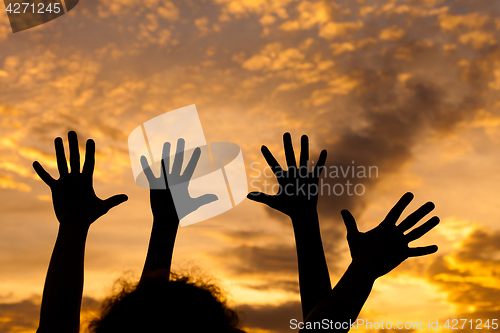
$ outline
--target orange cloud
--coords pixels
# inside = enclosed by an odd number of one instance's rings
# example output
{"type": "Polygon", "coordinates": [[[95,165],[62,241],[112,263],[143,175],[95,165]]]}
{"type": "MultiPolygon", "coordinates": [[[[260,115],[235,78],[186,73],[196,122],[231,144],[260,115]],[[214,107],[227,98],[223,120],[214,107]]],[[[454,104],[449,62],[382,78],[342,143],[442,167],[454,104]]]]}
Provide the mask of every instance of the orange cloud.
{"type": "Polygon", "coordinates": [[[301,30],[305,30],[310,29],[316,25],[322,25],[326,23],[331,20],[331,10],[330,5],[323,1],[317,2],[302,1],[297,5],[296,9],[298,13],[298,17],[295,19],[287,21],[281,24],[280,28],[286,31],[301,30]]]}
{"type": "Polygon", "coordinates": [[[28,332],[35,331],[38,326],[39,308],[40,310],[39,297],[35,296],[34,297],[15,303],[0,303],[0,331],[5,332],[28,332]]]}
{"type": "Polygon", "coordinates": [[[392,26],[392,27],[384,29],[380,32],[379,37],[379,38],[383,40],[394,41],[398,40],[404,36],[406,32],[402,29],[401,29],[396,26],[392,26]]]}
{"type": "Polygon", "coordinates": [[[196,27],[200,30],[201,35],[203,35],[207,34],[210,30],[208,26],[208,18],[204,17],[199,18],[195,19],[194,23],[196,27]]]}
{"type": "Polygon", "coordinates": [[[488,16],[477,13],[472,13],[464,15],[453,15],[445,13],[439,16],[439,24],[443,30],[453,31],[457,31],[461,27],[472,29],[479,29],[489,20],[488,16]]]}
{"type": "Polygon", "coordinates": [[[237,0],[216,0],[216,3],[222,7],[222,14],[218,17],[221,22],[230,20],[232,16],[239,18],[243,15],[254,14],[266,16],[275,15],[283,19],[288,18],[288,13],[287,6],[292,3],[298,0],[276,0],[271,2],[263,0],[245,0],[241,1],[237,0]]]}
{"type": "Polygon", "coordinates": [[[363,27],[363,21],[358,21],[356,22],[329,22],[320,28],[319,36],[327,39],[331,39],[337,37],[345,37],[348,33],[356,31],[363,27]]]}
{"type": "Polygon", "coordinates": [[[10,175],[0,174],[0,188],[7,189],[13,189],[18,190],[22,192],[30,192],[32,188],[28,185],[14,180],[12,176],[13,175],[10,175]]]}
{"type": "Polygon", "coordinates": [[[500,295],[500,232],[481,228],[477,228],[465,238],[457,249],[448,254],[437,257],[430,268],[428,274],[430,281],[437,284],[448,293],[448,300],[458,307],[458,312],[476,313],[476,316],[481,317],[481,313],[488,313],[500,310],[497,300],[500,295]]]}
{"type": "Polygon", "coordinates": [[[495,80],[489,83],[490,90],[491,89],[496,90],[500,90],[500,68],[496,69],[494,71],[495,80]]]}
{"type": "Polygon", "coordinates": [[[328,83],[329,87],[327,88],[321,89],[313,91],[311,98],[304,101],[304,105],[311,105],[318,106],[326,103],[331,101],[334,97],[334,95],[344,95],[348,94],[355,88],[359,85],[359,81],[347,75],[346,75],[333,79],[328,83]]]}
{"type": "Polygon", "coordinates": [[[305,57],[298,49],[294,48],[283,49],[281,43],[272,43],[265,46],[258,55],[255,55],[245,61],[242,65],[243,68],[253,71],[259,70],[270,71],[278,71],[290,68],[297,69],[311,67],[311,64],[303,61],[305,57]]]}
{"type": "Polygon", "coordinates": [[[343,43],[335,43],[330,46],[334,51],[333,54],[335,55],[339,55],[345,52],[355,51],[355,47],[352,43],[346,42],[343,43]]]}
{"type": "Polygon", "coordinates": [[[489,46],[497,44],[495,37],[490,33],[482,31],[477,30],[468,33],[462,34],[459,38],[460,42],[464,44],[468,44],[472,45],[476,49],[480,49],[485,46],[489,46]]]}

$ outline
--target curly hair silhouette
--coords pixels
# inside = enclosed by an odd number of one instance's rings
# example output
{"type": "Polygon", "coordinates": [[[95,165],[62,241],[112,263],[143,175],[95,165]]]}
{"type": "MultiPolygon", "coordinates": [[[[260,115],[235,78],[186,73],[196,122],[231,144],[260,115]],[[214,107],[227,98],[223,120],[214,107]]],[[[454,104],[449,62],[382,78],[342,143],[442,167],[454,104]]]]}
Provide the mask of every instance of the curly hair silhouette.
{"type": "Polygon", "coordinates": [[[238,314],[228,307],[222,291],[214,284],[187,276],[170,273],[170,277],[162,270],[142,277],[141,281],[137,284],[121,281],[121,290],[103,301],[100,315],[89,324],[89,331],[93,333],[124,332],[201,332],[205,331],[226,333],[233,333],[244,332],[237,328],[238,322],[238,314]]]}

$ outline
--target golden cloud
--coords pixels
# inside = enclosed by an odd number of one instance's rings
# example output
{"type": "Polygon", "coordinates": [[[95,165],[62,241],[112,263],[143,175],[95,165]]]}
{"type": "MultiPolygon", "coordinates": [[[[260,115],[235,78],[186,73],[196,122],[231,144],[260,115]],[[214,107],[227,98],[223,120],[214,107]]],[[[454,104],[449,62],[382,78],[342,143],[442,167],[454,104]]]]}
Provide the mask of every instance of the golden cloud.
{"type": "Polygon", "coordinates": [[[454,32],[458,30],[458,28],[463,27],[471,29],[479,29],[489,20],[488,16],[477,13],[473,13],[464,15],[453,15],[445,13],[439,16],[439,23],[442,29],[454,32]]]}
{"type": "Polygon", "coordinates": [[[356,22],[329,22],[320,28],[319,36],[327,39],[331,39],[337,37],[345,37],[348,33],[356,31],[363,27],[363,21],[358,21],[356,22]]]}
{"type": "Polygon", "coordinates": [[[219,17],[219,21],[223,22],[231,19],[231,16],[238,18],[252,14],[262,15],[262,17],[268,17],[272,15],[275,15],[282,19],[288,18],[288,11],[287,6],[292,3],[298,0],[277,0],[273,1],[257,0],[216,0],[215,2],[222,7],[222,13],[219,17]]]}
{"type": "Polygon", "coordinates": [[[403,37],[405,34],[405,30],[401,29],[396,26],[392,26],[392,27],[384,29],[380,32],[379,37],[380,39],[390,41],[396,41],[403,37]]]}
{"type": "Polygon", "coordinates": [[[447,292],[449,301],[457,306],[459,312],[488,312],[500,310],[497,300],[500,295],[500,232],[478,227],[467,236],[455,250],[446,255],[438,256],[430,267],[428,275],[431,282],[439,285],[443,290],[447,292]]]}
{"type": "Polygon", "coordinates": [[[499,68],[494,70],[494,72],[495,80],[489,83],[490,90],[491,89],[496,90],[500,90],[500,65],[499,68]]]}
{"type": "Polygon", "coordinates": [[[253,71],[259,70],[270,71],[278,71],[290,68],[297,69],[311,67],[312,65],[302,61],[305,57],[298,49],[294,48],[283,49],[281,43],[272,43],[265,46],[258,55],[255,55],[245,61],[242,65],[243,68],[253,71]]]}
{"type": "Polygon", "coordinates": [[[0,188],[7,189],[13,189],[18,190],[22,192],[30,192],[32,188],[28,185],[14,180],[12,175],[6,174],[8,175],[2,174],[0,174],[0,188]]]}
{"type": "Polygon", "coordinates": [[[286,21],[280,25],[280,28],[286,31],[301,30],[305,30],[310,29],[316,25],[322,25],[326,23],[331,20],[331,9],[330,5],[323,1],[317,2],[302,1],[297,5],[296,9],[298,13],[298,17],[295,19],[286,21]]]}
{"type": "Polygon", "coordinates": [[[346,75],[333,79],[328,83],[329,87],[327,88],[314,90],[310,98],[304,101],[304,105],[311,105],[318,106],[326,103],[331,101],[334,97],[334,95],[344,95],[348,94],[355,88],[359,85],[359,81],[347,75],[346,75]]]}
{"type": "Polygon", "coordinates": [[[480,49],[485,46],[489,46],[497,44],[495,37],[490,33],[485,32],[483,31],[478,30],[463,34],[459,38],[460,42],[464,44],[468,44],[472,45],[476,49],[480,49]]]}
{"type": "Polygon", "coordinates": [[[355,51],[355,47],[352,43],[346,42],[343,43],[333,43],[330,47],[334,50],[333,54],[335,55],[339,55],[345,52],[355,51]]]}

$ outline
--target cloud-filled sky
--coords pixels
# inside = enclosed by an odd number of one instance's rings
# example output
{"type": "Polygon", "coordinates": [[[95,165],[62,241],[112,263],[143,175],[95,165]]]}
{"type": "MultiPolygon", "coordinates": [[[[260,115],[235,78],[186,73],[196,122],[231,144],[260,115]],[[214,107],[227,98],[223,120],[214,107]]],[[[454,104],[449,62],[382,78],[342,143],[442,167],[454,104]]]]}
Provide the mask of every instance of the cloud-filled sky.
{"type": "MultiPolygon", "coordinates": [[[[317,157],[321,149],[328,149],[328,168],[376,166],[378,172],[366,178],[351,176],[325,179],[325,190],[339,183],[347,190],[346,182],[359,185],[364,195],[324,193],[319,202],[322,236],[333,284],[337,282],[350,260],[339,210],[349,208],[364,231],[376,226],[403,193],[411,190],[416,196],[406,213],[431,200],[442,223],[414,246],[436,244],[441,248],[435,255],[409,260],[379,281],[359,317],[374,321],[395,322],[458,319],[495,319],[500,315],[500,214],[497,203],[500,180],[500,2],[488,0],[358,0],[354,1],[250,0],[163,1],[151,0],[82,0],[72,11],[46,24],[13,35],[6,13],[0,16],[0,268],[0,332],[35,332],[45,274],[58,227],[52,208],[49,190],[30,167],[36,159],[57,177],[52,139],[74,129],[78,133],[82,150],[85,138],[96,140],[95,192],[101,197],[126,192],[130,199],[91,226],[86,252],[84,315],[91,316],[99,301],[111,291],[115,280],[124,276],[138,277],[143,266],[152,219],[147,191],[134,184],[126,140],[133,129],[154,116],[195,103],[208,141],[229,141],[241,146],[251,190],[263,189],[265,162],[259,151],[263,143],[284,163],[281,136],[289,130],[297,148],[302,134],[310,135],[311,155],[317,157]]],[[[214,277],[240,312],[248,332],[289,332],[289,320],[300,316],[296,256],[291,225],[286,218],[247,199],[232,210],[204,222],[179,229],[172,268],[214,277]]]]}

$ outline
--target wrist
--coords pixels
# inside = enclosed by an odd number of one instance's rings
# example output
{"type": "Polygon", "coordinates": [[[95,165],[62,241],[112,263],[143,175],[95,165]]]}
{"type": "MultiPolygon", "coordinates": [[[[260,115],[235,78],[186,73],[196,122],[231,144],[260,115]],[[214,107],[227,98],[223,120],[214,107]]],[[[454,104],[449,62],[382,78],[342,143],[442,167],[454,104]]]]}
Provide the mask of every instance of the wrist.
{"type": "Polygon", "coordinates": [[[58,237],[62,241],[70,241],[76,244],[85,243],[90,225],[82,225],[66,223],[64,224],[59,224],[58,237]]]}
{"type": "Polygon", "coordinates": [[[318,214],[316,210],[305,210],[300,212],[289,215],[292,223],[293,228],[297,233],[297,231],[302,232],[306,232],[314,230],[315,231],[319,231],[319,218],[318,214]]]}
{"type": "Polygon", "coordinates": [[[378,277],[375,273],[375,268],[371,267],[370,263],[364,260],[356,259],[354,259],[350,264],[347,271],[352,275],[359,279],[369,282],[374,282],[378,277]]]}
{"type": "Polygon", "coordinates": [[[291,218],[292,222],[292,223],[297,222],[299,222],[305,219],[309,220],[314,219],[314,220],[318,220],[318,213],[316,207],[312,208],[310,208],[301,210],[288,214],[287,215],[291,218]]]}
{"type": "Polygon", "coordinates": [[[174,227],[177,228],[179,224],[179,219],[178,219],[176,214],[154,214],[153,212],[153,223],[157,225],[161,225],[174,227]]]}

